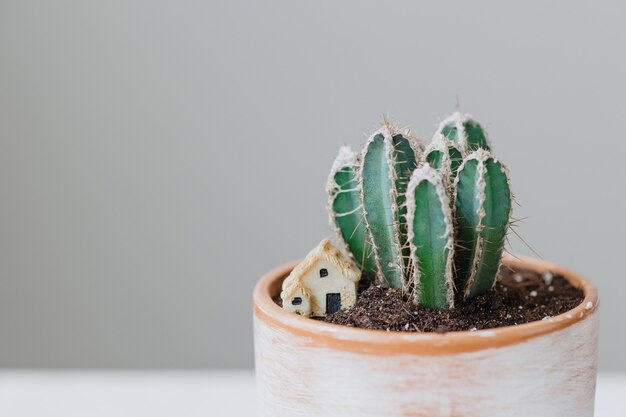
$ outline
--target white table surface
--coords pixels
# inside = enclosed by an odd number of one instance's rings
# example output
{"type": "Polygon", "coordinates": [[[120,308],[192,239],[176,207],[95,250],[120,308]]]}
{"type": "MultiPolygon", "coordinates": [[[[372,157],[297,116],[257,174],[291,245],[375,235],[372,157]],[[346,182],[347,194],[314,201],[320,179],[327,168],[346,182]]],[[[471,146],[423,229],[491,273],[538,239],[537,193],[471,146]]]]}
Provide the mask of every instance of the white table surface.
{"type": "MultiPolygon", "coordinates": [[[[224,416],[247,417],[256,415],[256,402],[255,383],[253,371],[238,371],[0,371],[0,416],[5,417],[131,417],[220,417],[224,416]]],[[[598,379],[596,403],[596,417],[626,417],[626,374],[601,373],[598,379]]]]}

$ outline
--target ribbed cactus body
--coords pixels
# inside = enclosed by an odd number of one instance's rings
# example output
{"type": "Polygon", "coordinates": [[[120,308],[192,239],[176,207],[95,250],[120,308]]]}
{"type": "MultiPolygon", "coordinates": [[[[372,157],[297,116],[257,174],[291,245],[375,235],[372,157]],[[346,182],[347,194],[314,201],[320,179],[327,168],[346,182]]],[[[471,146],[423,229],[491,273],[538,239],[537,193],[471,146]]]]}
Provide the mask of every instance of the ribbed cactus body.
{"type": "Polygon", "coordinates": [[[329,196],[329,213],[332,223],[356,262],[362,269],[365,274],[374,273],[377,269],[373,254],[369,235],[367,230],[362,206],[360,184],[357,176],[358,168],[357,155],[347,146],[341,148],[333,166],[328,180],[327,189],[329,196]]]}
{"type": "MultiPolygon", "coordinates": [[[[398,225],[400,244],[405,269],[409,264],[409,259],[410,253],[407,238],[407,226],[406,217],[407,213],[406,200],[406,193],[411,174],[418,165],[418,159],[414,148],[410,139],[401,134],[395,134],[392,138],[395,175],[396,199],[395,221],[398,225]]],[[[406,271],[404,275],[405,281],[408,277],[406,271]]]]}
{"type": "Polygon", "coordinates": [[[388,285],[394,288],[403,288],[405,281],[405,263],[404,256],[409,254],[406,248],[406,229],[404,218],[406,212],[405,203],[405,192],[410,174],[417,164],[417,158],[409,140],[400,134],[396,134],[387,126],[385,126],[369,138],[363,151],[360,173],[362,200],[367,227],[370,234],[372,245],[372,250],[380,276],[388,285]]]}
{"type": "Polygon", "coordinates": [[[440,125],[437,133],[441,134],[451,140],[463,154],[468,154],[480,148],[490,150],[490,145],[485,131],[479,123],[469,115],[457,111],[442,121],[440,125]]]}
{"type": "Polygon", "coordinates": [[[492,288],[497,274],[511,211],[511,195],[508,176],[505,168],[485,150],[480,149],[467,156],[458,172],[456,183],[456,191],[454,205],[457,230],[456,235],[456,288],[462,292],[465,298],[471,298],[492,288]]]}
{"type": "Polygon", "coordinates": [[[409,233],[411,263],[413,272],[413,285],[415,301],[425,307],[441,309],[454,307],[453,278],[453,263],[454,245],[453,222],[447,187],[444,183],[441,173],[426,164],[413,172],[408,188],[408,213],[407,218],[409,233]]]}
{"type": "Polygon", "coordinates": [[[441,134],[436,134],[424,152],[425,157],[425,161],[429,163],[431,167],[441,172],[444,176],[444,183],[446,179],[446,173],[448,173],[451,185],[463,160],[463,156],[461,152],[454,144],[451,140],[441,134]]]}
{"type": "Polygon", "coordinates": [[[359,158],[348,148],[342,148],[332,169],[328,184],[330,219],[355,260],[365,272],[376,276],[379,281],[413,294],[415,302],[429,308],[451,308],[456,300],[472,298],[491,289],[498,271],[511,210],[511,194],[506,169],[490,153],[486,134],[478,122],[466,115],[458,112],[444,120],[424,153],[412,138],[400,133],[387,122],[369,138],[359,158]],[[455,289],[463,297],[454,297],[455,289]]]}

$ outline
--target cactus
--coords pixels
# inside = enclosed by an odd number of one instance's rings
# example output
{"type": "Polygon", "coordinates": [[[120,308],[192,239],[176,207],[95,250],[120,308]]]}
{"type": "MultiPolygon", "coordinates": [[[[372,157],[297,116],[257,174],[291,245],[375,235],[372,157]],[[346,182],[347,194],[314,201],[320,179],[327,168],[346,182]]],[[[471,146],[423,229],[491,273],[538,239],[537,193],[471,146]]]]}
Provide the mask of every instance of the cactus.
{"type": "Polygon", "coordinates": [[[464,298],[470,298],[490,290],[494,283],[499,266],[507,228],[511,212],[511,196],[507,171],[497,159],[493,158],[489,152],[483,149],[479,149],[466,157],[457,175],[454,204],[457,224],[457,237],[456,282],[457,288],[462,288],[464,298]]]}
{"type": "Polygon", "coordinates": [[[454,306],[453,279],[453,265],[454,243],[452,215],[447,186],[444,183],[442,173],[432,168],[427,163],[413,172],[408,188],[407,196],[408,208],[407,222],[409,227],[408,237],[410,244],[410,254],[414,272],[413,289],[416,302],[428,308],[450,308],[454,306]]]}
{"type": "Polygon", "coordinates": [[[364,273],[369,274],[377,271],[377,267],[371,252],[371,239],[367,231],[361,200],[360,184],[357,176],[358,166],[357,157],[350,147],[344,146],[340,150],[331,171],[328,181],[327,191],[329,195],[329,214],[333,225],[355,261],[361,268],[364,273]]]}
{"type": "Polygon", "coordinates": [[[342,148],[329,177],[328,188],[330,199],[329,210],[331,222],[355,260],[366,273],[374,273],[379,281],[412,294],[415,302],[428,308],[453,308],[455,301],[464,301],[490,290],[495,282],[511,213],[511,193],[506,169],[490,152],[486,134],[478,122],[467,115],[457,112],[444,120],[423,155],[418,144],[407,135],[400,134],[388,121],[369,138],[359,158],[348,148],[342,148]]]}
{"type": "Polygon", "coordinates": [[[411,139],[399,133],[388,122],[368,139],[362,154],[362,162],[359,172],[359,177],[366,225],[370,235],[373,253],[379,275],[390,287],[402,288],[406,281],[406,273],[408,261],[408,251],[405,216],[406,212],[405,201],[405,193],[411,171],[417,166],[418,157],[411,139]]]}
{"type": "Polygon", "coordinates": [[[439,127],[437,133],[442,135],[451,140],[463,154],[467,154],[480,148],[490,150],[490,145],[485,131],[481,125],[470,115],[457,111],[441,122],[439,127]]]}
{"type": "Polygon", "coordinates": [[[425,161],[429,163],[432,167],[438,170],[449,170],[450,187],[456,176],[458,169],[462,162],[463,156],[461,152],[450,139],[441,134],[436,134],[424,152],[425,157],[425,161]]]}

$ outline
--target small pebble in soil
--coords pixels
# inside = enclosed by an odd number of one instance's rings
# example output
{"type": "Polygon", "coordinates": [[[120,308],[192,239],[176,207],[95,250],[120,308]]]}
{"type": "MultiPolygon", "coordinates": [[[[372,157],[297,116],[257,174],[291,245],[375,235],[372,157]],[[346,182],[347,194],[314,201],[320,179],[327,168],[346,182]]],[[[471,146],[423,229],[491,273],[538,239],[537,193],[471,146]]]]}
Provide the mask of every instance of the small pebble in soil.
{"type": "Polygon", "coordinates": [[[553,273],[549,271],[545,271],[542,275],[542,277],[546,285],[551,285],[554,277],[554,275],[553,273]]]}

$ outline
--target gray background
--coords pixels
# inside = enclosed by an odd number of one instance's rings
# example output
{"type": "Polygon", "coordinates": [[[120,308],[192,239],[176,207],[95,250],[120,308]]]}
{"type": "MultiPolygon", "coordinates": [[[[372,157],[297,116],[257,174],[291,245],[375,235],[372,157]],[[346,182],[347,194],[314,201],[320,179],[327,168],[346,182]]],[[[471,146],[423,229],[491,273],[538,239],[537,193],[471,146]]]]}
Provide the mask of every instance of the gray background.
{"type": "MultiPolygon", "coordinates": [[[[486,123],[500,158],[509,165],[518,202],[516,217],[528,217],[518,230],[527,242],[545,258],[581,272],[599,284],[602,299],[601,368],[626,371],[624,241],[626,232],[624,178],[626,91],[626,4],[622,1],[587,2],[356,2],[292,1],[140,2],[110,1],[0,2],[0,367],[252,367],[251,290],[258,277],[273,266],[302,256],[329,232],[326,219],[324,184],[330,166],[340,144],[360,145],[384,115],[428,138],[459,96],[463,108],[486,123]]],[[[516,237],[512,237],[514,251],[531,253],[516,237]]]]}

